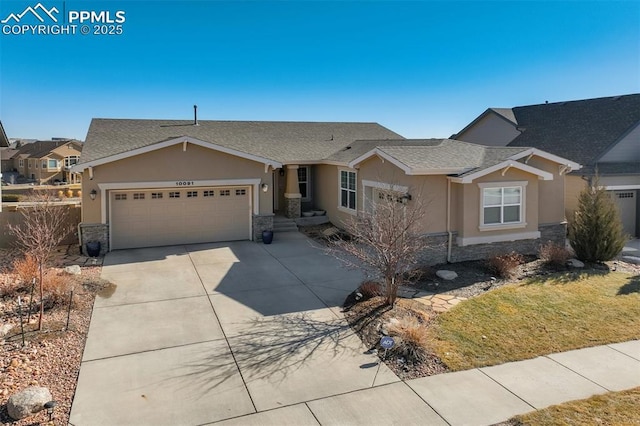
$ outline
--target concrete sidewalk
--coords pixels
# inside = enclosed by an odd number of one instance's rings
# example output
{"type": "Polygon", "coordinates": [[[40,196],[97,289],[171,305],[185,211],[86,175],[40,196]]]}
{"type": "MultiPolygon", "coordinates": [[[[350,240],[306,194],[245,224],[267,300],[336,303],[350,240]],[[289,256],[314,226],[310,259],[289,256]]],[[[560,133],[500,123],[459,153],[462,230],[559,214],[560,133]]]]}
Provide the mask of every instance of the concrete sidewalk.
{"type": "Polygon", "coordinates": [[[595,347],[491,367],[427,377],[404,382],[369,352],[345,321],[339,307],[346,296],[363,280],[360,272],[342,269],[339,261],[323,253],[315,243],[299,233],[279,235],[272,245],[240,242],[152,248],[111,252],[105,259],[102,276],[115,284],[113,291],[96,298],[70,418],[72,426],[91,425],[364,425],[489,425],[535,409],[604,392],[640,386],[640,341],[595,347]]]}
{"type": "Polygon", "coordinates": [[[505,421],[514,416],[568,401],[587,398],[593,395],[628,389],[640,386],[640,340],[588,348],[490,367],[445,374],[399,382],[310,401],[304,403],[214,423],[221,426],[240,425],[461,425],[490,425],[505,421]]]}

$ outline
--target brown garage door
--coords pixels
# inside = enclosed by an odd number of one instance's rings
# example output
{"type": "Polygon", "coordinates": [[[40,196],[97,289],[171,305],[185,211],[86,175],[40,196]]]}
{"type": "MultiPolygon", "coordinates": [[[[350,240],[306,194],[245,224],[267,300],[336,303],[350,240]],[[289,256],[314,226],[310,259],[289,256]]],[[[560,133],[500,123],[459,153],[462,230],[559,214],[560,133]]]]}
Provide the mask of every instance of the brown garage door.
{"type": "Polygon", "coordinates": [[[132,190],[110,190],[110,217],[111,249],[117,249],[223,241],[242,240],[250,239],[250,229],[251,211],[249,187],[212,187],[208,188],[132,190]]]}

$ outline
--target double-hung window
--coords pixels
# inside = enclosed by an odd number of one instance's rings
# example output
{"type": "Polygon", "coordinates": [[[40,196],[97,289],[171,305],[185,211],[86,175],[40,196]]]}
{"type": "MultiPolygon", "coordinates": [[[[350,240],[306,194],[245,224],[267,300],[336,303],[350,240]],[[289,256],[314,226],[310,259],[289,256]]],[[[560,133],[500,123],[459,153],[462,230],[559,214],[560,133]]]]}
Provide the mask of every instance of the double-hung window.
{"type": "Polygon", "coordinates": [[[524,222],[523,202],[524,186],[492,186],[490,187],[482,187],[482,215],[481,226],[494,226],[520,224],[524,222]]]}
{"type": "Polygon", "coordinates": [[[309,185],[310,181],[309,179],[310,175],[308,166],[300,166],[297,170],[298,177],[299,189],[301,197],[305,201],[309,199],[309,185]]]}
{"type": "Polygon", "coordinates": [[[352,171],[341,170],[340,173],[340,183],[339,181],[340,189],[339,187],[340,195],[339,206],[345,209],[352,210],[356,211],[356,172],[352,171]]]}

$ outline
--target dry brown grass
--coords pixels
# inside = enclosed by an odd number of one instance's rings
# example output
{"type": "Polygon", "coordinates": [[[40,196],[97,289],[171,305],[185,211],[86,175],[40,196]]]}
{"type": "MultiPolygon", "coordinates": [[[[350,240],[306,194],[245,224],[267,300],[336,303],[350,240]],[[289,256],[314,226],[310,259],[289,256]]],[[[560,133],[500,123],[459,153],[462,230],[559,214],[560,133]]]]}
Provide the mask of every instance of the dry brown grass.
{"type": "Polygon", "coordinates": [[[567,261],[571,258],[572,254],[570,250],[565,247],[549,242],[549,243],[542,245],[539,250],[539,258],[547,264],[556,268],[561,268],[566,266],[567,261]]]}
{"type": "Polygon", "coordinates": [[[429,341],[429,335],[428,330],[424,323],[424,318],[420,318],[418,313],[415,315],[408,315],[398,319],[394,322],[389,323],[388,328],[389,335],[395,337],[395,345],[393,351],[413,362],[418,361],[423,361],[426,357],[428,353],[429,341]]]}
{"type": "Polygon", "coordinates": [[[587,425],[640,425],[640,387],[620,392],[612,392],[602,395],[598,395],[587,399],[569,402],[539,410],[523,415],[517,416],[513,419],[515,424],[525,426],[587,425]]]}
{"type": "Polygon", "coordinates": [[[463,302],[451,310],[438,316],[432,330],[436,354],[453,370],[461,370],[532,358],[551,353],[631,340],[640,339],[640,295],[638,288],[640,277],[623,273],[614,272],[605,274],[567,273],[529,280],[517,285],[509,285],[463,302]]]}
{"type": "Polygon", "coordinates": [[[524,258],[520,253],[512,252],[507,254],[494,256],[488,260],[489,267],[491,271],[499,276],[499,277],[508,279],[513,277],[517,271],[517,268],[524,263],[524,258]]]}

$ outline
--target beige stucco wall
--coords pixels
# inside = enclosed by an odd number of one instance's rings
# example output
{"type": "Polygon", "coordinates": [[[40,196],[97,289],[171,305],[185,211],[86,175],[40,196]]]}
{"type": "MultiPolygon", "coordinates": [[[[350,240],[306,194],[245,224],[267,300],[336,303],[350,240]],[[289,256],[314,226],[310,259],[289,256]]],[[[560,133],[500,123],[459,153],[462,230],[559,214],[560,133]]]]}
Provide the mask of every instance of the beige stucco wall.
{"type": "Polygon", "coordinates": [[[466,238],[532,232],[538,231],[539,216],[538,211],[538,181],[537,176],[511,168],[502,177],[502,172],[498,171],[482,177],[469,184],[456,184],[460,192],[458,197],[459,203],[453,207],[457,211],[457,216],[462,218],[461,225],[458,231],[458,236],[466,238]],[[492,182],[524,182],[528,182],[525,191],[525,216],[526,226],[520,228],[499,230],[501,229],[480,230],[481,190],[478,184],[492,182]]]}
{"type": "Polygon", "coordinates": [[[99,223],[101,219],[101,196],[98,184],[103,183],[149,182],[164,181],[170,182],[179,181],[242,179],[261,179],[261,182],[269,185],[268,192],[259,191],[260,214],[268,214],[273,212],[273,202],[272,197],[273,185],[271,168],[266,174],[264,164],[190,144],[184,153],[182,143],[165,148],[102,165],[94,167],[94,179],[90,180],[88,169],[83,172],[82,181],[82,194],[83,210],[82,221],[86,223],[99,223]],[[90,199],[89,194],[94,188],[98,193],[95,200],[90,199]]]}
{"type": "Polygon", "coordinates": [[[516,130],[514,125],[493,113],[489,113],[483,117],[473,126],[456,136],[456,140],[471,142],[484,145],[501,146],[505,146],[521,133],[516,130]]]}
{"type": "Polygon", "coordinates": [[[339,167],[332,165],[316,165],[314,168],[314,179],[312,183],[314,196],[314,203],[317,208],[325,210],[330,221],[336,225],[339,226],[353,216],[338,209],[338,187],[339,167]]]}
{"type": "MultiPolygon", "coordinates": [[[[409,203],[415,206],[422,202],[425,213],[421,226],[424,233],[437,233],[446,231],[446,191],[447,181],[445,176],[409,176],[395,166],[388,162],[383,162],[377,157],[373,157],[362,163],[356,172],[357,182],[357,199],[356,203],[358,211],[363,210],[365,193],[363,189],[362,181],[366,180],[408,187],[408,192],[413,197],[409,203]]],[[[349,170],[343,167],[328,165],[316,165],[314,169],[314,203],[317,207],[327,211],[329,218],[335,225],[340,226],[351,219],[353,215],[338,208],[338,188],[339,170],[349,170]]]]}
{"type": "Polygon", "coordinates": [[[539,186],[539,198],[541,201],[538,208],[539,222],[541,224],[559,223],[565,221],[565,175],[560,175],[560,164],[534,155],[527,163],[528,165],[548,172],[553,175],[553,180],[540,180],[536,178],[539,186]]]}
{"type": "Polygon", "coordinates": [[[578,206],[578,200],[580,192],[587,186],[587,181],[578,175],[567,175],[565,181],[565,213],[567,218],[570,219],[573,217],[573,213],[577,210],[578,206]]]}

